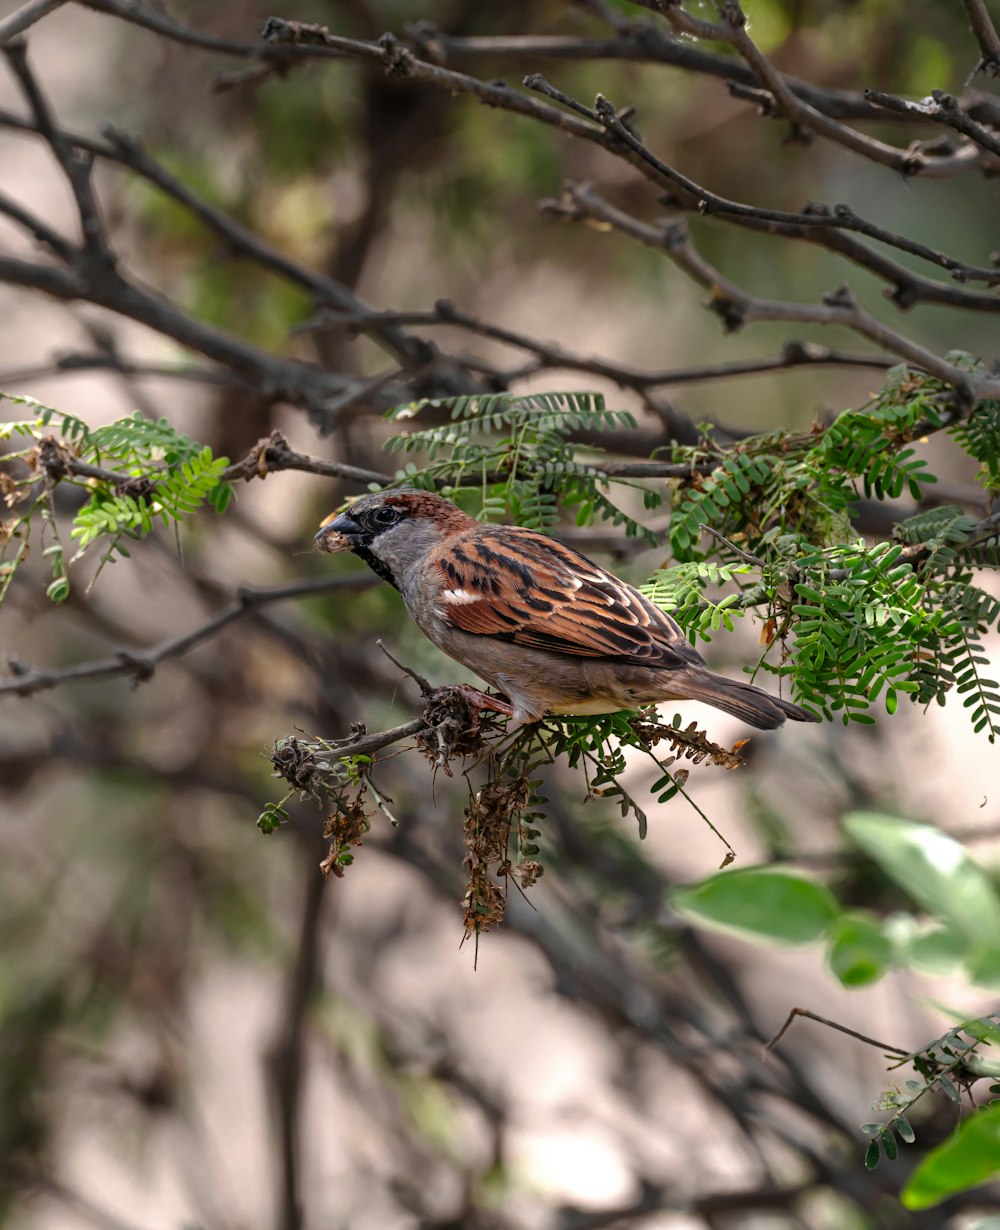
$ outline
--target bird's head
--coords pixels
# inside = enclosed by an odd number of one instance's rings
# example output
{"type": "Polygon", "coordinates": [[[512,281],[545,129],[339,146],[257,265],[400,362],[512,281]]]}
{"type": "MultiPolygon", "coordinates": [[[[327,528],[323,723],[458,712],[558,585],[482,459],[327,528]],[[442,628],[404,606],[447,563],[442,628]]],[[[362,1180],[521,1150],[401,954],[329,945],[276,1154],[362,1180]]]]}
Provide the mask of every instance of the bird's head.
{"type": "Polygon", "coordinates": [[[363,559],[378,574],[397,588],[409,569],[423,566],[430,552],[437,550],[448,536],[475,524],[474,520],[447,500],[432,493],[411,489],[391,489],[359,497],[340,513],[333,514],[324,520],[314,539],[317,549],[325,553],[351,551],[363,559]]]}

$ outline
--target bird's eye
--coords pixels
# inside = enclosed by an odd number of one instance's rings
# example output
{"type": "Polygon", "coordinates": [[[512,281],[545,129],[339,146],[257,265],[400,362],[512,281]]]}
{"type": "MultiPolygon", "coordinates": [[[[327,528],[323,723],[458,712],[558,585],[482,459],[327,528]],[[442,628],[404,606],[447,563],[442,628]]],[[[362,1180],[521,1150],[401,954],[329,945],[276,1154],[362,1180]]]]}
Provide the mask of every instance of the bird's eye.
{"type": "Polygon", "coordinates": [[[374,516],[374,520],[381,526],[389,526],[394,524],[399,521],[401,514],[400,510],[392,506],[384,506],[375,511],[374,516]]]}

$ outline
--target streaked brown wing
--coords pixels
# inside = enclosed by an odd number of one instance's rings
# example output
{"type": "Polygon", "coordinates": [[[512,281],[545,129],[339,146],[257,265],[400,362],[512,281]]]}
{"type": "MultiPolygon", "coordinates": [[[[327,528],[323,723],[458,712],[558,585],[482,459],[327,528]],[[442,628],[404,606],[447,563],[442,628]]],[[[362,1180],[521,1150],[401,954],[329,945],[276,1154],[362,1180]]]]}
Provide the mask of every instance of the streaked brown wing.
{"type": "Polygon", "coordinates": [[[455,628],[525,646],[591,658],[625,658],[653,666],[676,667],[701,659],[676,623],[635,590],[578,553],[555,540],[527,529],[484,527],[468,532],[451,542],[445,554],[435,562],[444,584],[439,613],[455,628]]]}

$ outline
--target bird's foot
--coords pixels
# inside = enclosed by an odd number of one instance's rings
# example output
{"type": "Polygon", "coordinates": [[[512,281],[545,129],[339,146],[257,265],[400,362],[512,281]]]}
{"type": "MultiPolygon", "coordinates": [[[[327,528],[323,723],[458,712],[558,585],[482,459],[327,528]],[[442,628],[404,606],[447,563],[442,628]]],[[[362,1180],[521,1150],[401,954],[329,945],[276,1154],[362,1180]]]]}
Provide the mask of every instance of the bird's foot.
{"type": "Polygon", "coordinates": [[[430,695],[423,715],[428,727],[416,736],[417,744],[432,762],[435,768],[442,768],[450,776],[449,760],[454,759],[481,755],[487,746],[484,736],[495,732],[491,718],[483,719],[484,710],[510,717],[513,711],[509,703],[466,684],[454,684],[434,689],[430,695]]]}
{"type": "Polygon", "coordinates": [[[509,717],[513,715],[513,709],[510,703],[497,697],[491,695],[469,684],[450,685],[455,691],[459,693],[472,709],[479,711],[485,710],[509,717]]]}

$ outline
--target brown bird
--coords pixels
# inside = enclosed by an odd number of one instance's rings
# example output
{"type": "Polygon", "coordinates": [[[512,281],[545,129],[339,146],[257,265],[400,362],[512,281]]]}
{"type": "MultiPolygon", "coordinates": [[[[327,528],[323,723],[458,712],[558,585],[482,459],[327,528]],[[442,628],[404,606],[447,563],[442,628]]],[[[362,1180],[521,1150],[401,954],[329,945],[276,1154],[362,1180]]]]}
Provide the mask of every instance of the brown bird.
{"type": "Polygon", "coordinates": [[[440,496],[417,490],[395,489],[360,497],[345,512],[326,518],[315,538],[317,548],[328,553],[351,550],[400,592],[411,617],[434,644],[501,692],[510,704],[492,700],[490,707],[511,715],[514,724],[537,721],[546,714],[601,714],[663,701],[693,699],[712,705],[761,729],[775,729],[786,720],[819,721],[813,713],[751,685],[712,673],[677,623],[634,588],[559,541],[525,528],[482,524],[440,496]]]}

